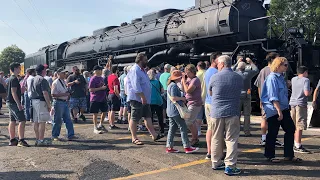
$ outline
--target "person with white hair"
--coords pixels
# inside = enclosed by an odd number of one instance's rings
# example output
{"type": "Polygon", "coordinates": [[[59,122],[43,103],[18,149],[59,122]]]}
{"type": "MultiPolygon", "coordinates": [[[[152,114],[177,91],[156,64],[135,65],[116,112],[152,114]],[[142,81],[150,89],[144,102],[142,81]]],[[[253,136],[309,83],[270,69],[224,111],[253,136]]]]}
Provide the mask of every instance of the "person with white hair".
{"type": "Polygon", "coordinates": [[[210,126],[213,133],[212,135],[211,148],[211,153],[212,169],[216,170],[225,169],[225,175],[234,175],[242,173],[240,170],[236,168],[238,153],[238,141],[240,133],[240,110],[239,112],[241,90],[243,87],[243,78],[238,74],[231,69],[232,61],[230,57],[226,55],[223,55],[218,58],[218,68],[219,72],[210,78],[209,88],[208,89],[212,96],[210,116],[210,126]],[[226,156],[223,163],[222,159],[224,155],[223,151],[226,144],[226,156]]]}
{"type": "Polygon", "coordinates": [[[242,91],[241,89],[240,108],[240,112],[243,108],[244,122],[244,133],[246,137],[252,136],[250,130],[250,125],[251,105],[251,82],[253,77],[255,76],[259,73],[259,69],[257,67],[250,58],[246,58],[246,62],[243,61],[243,58],[239,58],[237,62],[232,68],[235,71],[243,78],[243,81],[244,85],[242,91]],[[250,67],[247,67],[247,63],[248,63],[250,67]]]}

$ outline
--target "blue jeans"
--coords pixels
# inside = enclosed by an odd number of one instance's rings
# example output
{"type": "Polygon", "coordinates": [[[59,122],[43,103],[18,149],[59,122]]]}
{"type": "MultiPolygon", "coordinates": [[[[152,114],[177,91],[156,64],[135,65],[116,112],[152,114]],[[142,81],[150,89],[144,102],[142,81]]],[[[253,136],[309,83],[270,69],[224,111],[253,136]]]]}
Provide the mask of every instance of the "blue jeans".
{"type": "Polygon", "coordinates": [[[62,119],[65,124],[68,136],[68,138],[74,136],[74,129],[73,124],[70,117],[70,111],[68,105],[68,103],[63,101],[58,101],[54,100],[53,103],[54,111],[55,109],[54,118],[52,124],[52,137],[55,138],[59,137],[61,129],[62,121],[62,119]]]}
{"type": "Polygon", "coordinates": [[[174,139],[173,141],[176,132],[178,128],[180,129],[181,137],[184,148],[189,148],[190,146],[188,136],[188,129],[185,120],[180,117],[180,115],[173,117],[169,117],[169,129],[167,137],[167,143],[166,147],[169,148],[173,148],[174,143],[174,139]]]}
{"type": "Polygon", "coordinates": [[[28,120],[32,119],[31,116],[31,101],[29,97],[28,98],[28,93],[26,93],[28,92],[24,93],[24,103],[25,101],[24,105],[25,111],[26,120],[30,121],[28,120]]]}

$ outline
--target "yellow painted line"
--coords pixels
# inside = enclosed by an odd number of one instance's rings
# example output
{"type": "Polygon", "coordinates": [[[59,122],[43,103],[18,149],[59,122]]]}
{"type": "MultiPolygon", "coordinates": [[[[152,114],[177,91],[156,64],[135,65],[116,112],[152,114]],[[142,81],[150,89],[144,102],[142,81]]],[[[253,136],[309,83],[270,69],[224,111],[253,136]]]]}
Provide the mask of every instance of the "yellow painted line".
{"type": "Polygon", "coordinates": [[[178,169],[179,169],[192,166],[201,164],[209,162],[209,160],[197,160],[199,161],[195,161],[179,165],[167,168],[165,168],[157,170],[141,173],[125,177],[118,178],[112,179],[115,180],[122,180],[134,178],[141,177],[143,176],[155,174],[171,170],[178,169]]]}
{"type": "Polygon", "coordinates": [[[263,149],[259,148],[256,148],[258,149],[251,149],[242,151],[240,152],[246,153],[250,153],[259,152],[263,149]]]}
{"type": "MultiPolygon", "coordinates": [[[[131,139],[133,137],[131,136],[128,136],[124,137],[116,139],[116,140],[120,140],[131,139]]],[[[138,137],[143,137],[148,136],[144,134],[142,135],[138,135],[138,137]]]]}
{"type": "Polygon", "coordinates": [[[55,148],[51,147],[52,148],[46,148],[49,150],[57,150],[59,148],[55,148]]]}
{"type": "MultiPolygon", "coordinates": [[[[203,164],[208,162],[211,160],[199,160],[191,162],[183,164],[182,164],[175,166],[161,169],[157,170],[150,171],[136,174],[130,176],[118,178],[112,179],[115,180],[123,180],[140,177],[144,176],[149,175],[155,174],[172,170],[176,169],[180,169],[192,166],[197,165],[203,164]]],[[[264,149],[258,148],[254,148],[256,149],[252,149],[240,151],[243,153],[253,153],[262,151],[264,149]]],[[[314,138],[311,137],[309,138],[302,138],[302,141],[306,141],[314,138]]],[[[145,134],[144,136],[146,136],[145,134]]]]}

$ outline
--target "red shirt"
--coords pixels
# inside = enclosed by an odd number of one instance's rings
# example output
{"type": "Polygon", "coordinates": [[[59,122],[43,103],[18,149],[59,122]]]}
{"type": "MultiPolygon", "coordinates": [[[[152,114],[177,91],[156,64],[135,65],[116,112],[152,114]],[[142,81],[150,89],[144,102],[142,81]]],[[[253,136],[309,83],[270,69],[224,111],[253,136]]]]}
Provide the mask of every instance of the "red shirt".
{"type": "Polygon", "coordinates": [[[108,82],[109,94],[114,94],[114,87],[117,86],[118,86],[118,92],[120,92],[120,83],[118,77],[114,74],[112,74],[108,76],[108,82]]]}

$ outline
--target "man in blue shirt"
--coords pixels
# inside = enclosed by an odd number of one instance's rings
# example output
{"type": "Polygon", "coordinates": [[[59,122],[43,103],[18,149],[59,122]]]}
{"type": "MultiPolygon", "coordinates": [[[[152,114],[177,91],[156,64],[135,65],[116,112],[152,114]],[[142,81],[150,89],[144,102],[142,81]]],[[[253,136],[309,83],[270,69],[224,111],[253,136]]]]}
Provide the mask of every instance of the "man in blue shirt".
{"type": "Polygon", "coordinates": [[[204,79],[207,90],[206,92],[205,105],[205,114],[207,122],[208,127],[207,128],[206,136],[207,150],[207,154],[205,159],[211,159],[211,137],[212,137],[210,113],[211,100],[211,96],[209,92],[209,86],[210,78],[215,74],[218,72],[217,66],[218,62],[217,60],[220,55],[221,57],[222,53],[220,52],[215,52],[210,56],[211,64],[210,69],[209,67],[205,73],[205,75],[204,79]]]}
{"type": "Polygon", "coordinates": [[[210,115],[211,117],[211,129],[213,133],[211,142],[212,150],[211,152],[212,168],[217,170],[225,168],[225,174],[230,175],[235,175],[242,172],[236,168],[238,149],[238,140],[240,132],[240,118],[239,120],[240,113],[239,109],[240,105],[240,98],[241,90],[243,87],[243,80],[241,76],[235,72],[232,71],[231,67],[232,61],[230,57],[226,55],[218,57],[218,67],[219,71],[216,75],[212,76],[210,80],[209,91],[211,91],[212,98],[210,115]],[[227,154],[225,158],[225,163],[221,160],[223,156],[224,143],[226,144],[227,154]]]}
{"type": "Polygon", "coordinates": [[[137,124],[141,118],[144,118],[145,124],[152,136],[154,141],[160,140],[163,136],[156,133],[151,120],[151,110],[150,106],[151,100],[151,86],[150,81],[145,71],[148,61],[147,56],[143,53],[139,53],[136,58],[135,63],[130,70],[127,76],[128,78],[128,94],[127,98],[130,102],[131,110],[131,119],[129,124],[132,136],[132,142],[137,145],[144,145],[137,137],[137,124]]]}

